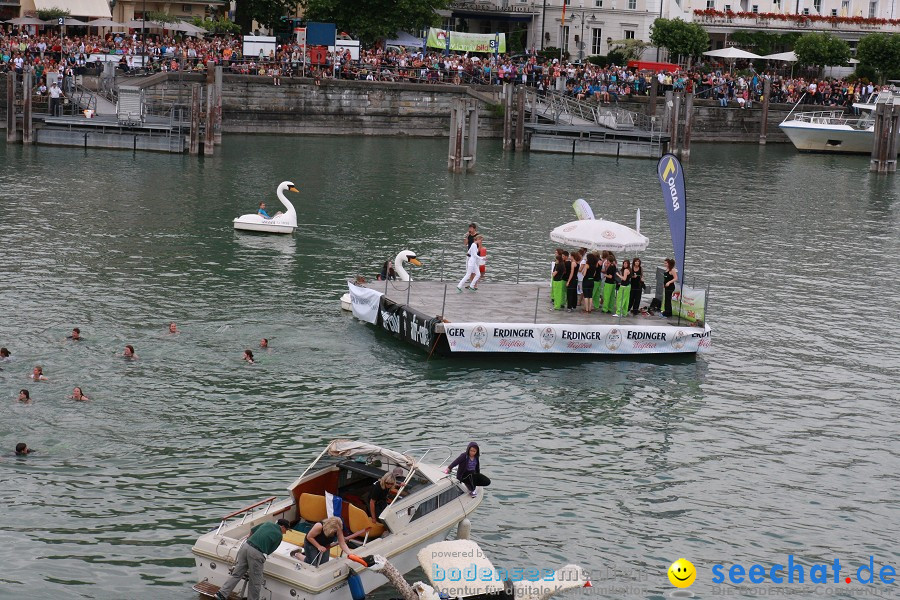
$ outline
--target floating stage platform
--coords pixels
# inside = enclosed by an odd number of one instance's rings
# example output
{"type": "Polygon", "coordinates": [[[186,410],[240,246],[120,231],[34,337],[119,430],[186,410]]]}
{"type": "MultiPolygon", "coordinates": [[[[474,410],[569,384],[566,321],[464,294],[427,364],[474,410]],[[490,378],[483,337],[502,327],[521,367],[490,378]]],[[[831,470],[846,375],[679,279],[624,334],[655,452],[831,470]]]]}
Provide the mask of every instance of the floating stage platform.
{"type": "Polygon", "coordinates": [[[101,115],[88,119],[82,116],[64,116],[34,115],[37,123],[34,133],[34,141],[38,144],[92,148],[122,149],[135,151],[144,150],[172,153],[184,153],[187,148],[187,134],[189,123],[175,121],[168,117],[145,117],[142,122],[126,124],[120,122],[115,115],[101,115]]]}
{"type": "Polygon", "coordinates": [[[675,317],[669,319],[646,315],[617,317],[595,311],[589,315],[580,311],[552,310],[549,283],[482,283],[475,293],[467,289],[459,293],[454,282],[418,281],[374,281],[362,287],[348,281],[353,315],[431,354],[446,356],[486,353],[576,354],[589,355],[636,355],[691,354],[708,351],[711,346],[710,329],[707,324],[700,325],[675,317]]]}

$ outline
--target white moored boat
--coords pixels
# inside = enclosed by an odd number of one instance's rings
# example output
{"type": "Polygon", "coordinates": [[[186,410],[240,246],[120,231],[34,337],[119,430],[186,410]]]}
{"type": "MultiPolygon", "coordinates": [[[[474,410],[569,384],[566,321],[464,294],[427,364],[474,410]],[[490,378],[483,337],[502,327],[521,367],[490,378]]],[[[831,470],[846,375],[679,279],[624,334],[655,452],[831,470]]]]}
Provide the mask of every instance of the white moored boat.
{"type": "Polygon", "coordinates": [[[233,220],[234,229],[269,233],[292,234],[297,227],[297,217],[295,209],[291,202],[284,197],[284,191],[299,192],[291,181],[284,181],[277,188],[276,195],[285,208],[284,212],[268,218],[257,213],[245,214],[233,220]]]}
{"type": "Polygon", "coordinates": [[[229,569],[252,527],[264,522],[285,518],[293,525],[281,545],[265,562],[262,597],[274,600],[352,600],[347,577],[357,572],[366,594],[388,582],[384,576],[340,554],[340,547],[331,548],[332,559],[320,566],[310,565],[289,555],[292,551],[303,546],[306,530],[339,509],[346,527],[357,536],[347,542],[358,556],[382,555],[403,574],[418,566],[417,552],[429,544],[444,540],[451,529],[458,526],[457,537],[467,538],[470,525],[467,516],[481,504],[483,493],[471,498],[464,486],[441,468],[449,456],[438,464],[420,462],[429,451],[418,458],[362,442],[335,439],[288,489],[290,495],[280,502],[273,497],[236,511],[222,518],[216,529],[201,536],[192,548],[200,578],[193,590],[212,597],[229,577],[229,569]],[[373,523],[364,507],[374,483],[383,474],[402,471],[400,493],[379,516],[383,523],[373,523]]]}
{"type": "Polygon", "coordinates": [[[858,116],[838,110],[790,113],[779,126],[799,151],[853,154],[869,154],[873,151],[875,122],[874,113],[876,105],[898,95],[898,91],[891,89],[872,94],[866,102],[854,103],[853,107],[862,112],[858,116]]]}

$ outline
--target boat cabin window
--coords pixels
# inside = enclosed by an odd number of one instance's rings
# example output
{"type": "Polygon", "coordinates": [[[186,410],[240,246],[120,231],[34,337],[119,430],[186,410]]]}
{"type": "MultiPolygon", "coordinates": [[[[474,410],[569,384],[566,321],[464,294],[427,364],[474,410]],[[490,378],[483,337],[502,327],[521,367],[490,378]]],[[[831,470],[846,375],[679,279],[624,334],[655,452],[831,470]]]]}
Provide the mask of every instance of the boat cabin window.
{"type": "Polygon", "coordinates": [[[414,521],[455,500],[464,493],[458,486],[454,486],[449,489],[420,503],[417,507],[410,521],[414,521]]]}

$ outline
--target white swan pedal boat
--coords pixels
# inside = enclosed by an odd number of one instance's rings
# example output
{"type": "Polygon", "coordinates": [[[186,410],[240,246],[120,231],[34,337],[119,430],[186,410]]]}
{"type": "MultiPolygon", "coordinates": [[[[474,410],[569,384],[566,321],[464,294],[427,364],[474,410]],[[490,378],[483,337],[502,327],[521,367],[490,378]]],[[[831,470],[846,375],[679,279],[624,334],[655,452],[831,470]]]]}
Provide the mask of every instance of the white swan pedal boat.
{"type": "Polygon", "coordinates": [[[276,195],[285,208],[283,213],[267,218],[257,213],[245,214],[233,220],[234,229],[269,233],[292,234],[297,227],[297,216],[294,206],[284,195],[285,191],[299,192],[291,181],[284,181],[277,188],[276,195]]]}
{"type": "Polygon", "coordinates": [[[292,525],[281,545],[265,562],[262,597],[274,600],[352,600],[348,580],[351,572],[357,573],[367,594],[388,582],[383,575],[339,554],[340,547],[332,548],[332,559],[320,566],[310,565],[290,556],[290,552],[303,545],[304,531],[327,516],[336,496],[342,499],[340,510],[345,524],[357,537],[347,542],[357,556],[382,555],[404,574],[418,566],[417,553],[430,544],[444,540],[452,528],[457,527],[457,537],[467,537],[470,525],[467,517],[481,504],[483,493],[471,498],[463,484],[443,472],[442,465],[450,459],[449,455],[438,464],[421,462],[428,450],[418,458],[359,441],[334,440],[288,488],[289,496],[278,502],[274,496],[223,516],[215,529],[201,536],[192,548],[199,579],[193,590],[212,597],[226,581],[239,548],[249,535],[251,528],[263,522],[286,518],[292,525]],[[383,523],[373,524],[365,508],[372,486],[382,475],[399,470],[402,474],[401,491],[379,516],[383,523]]]}
{"type": "MultiPolygon", "coordinates": [[[[407,262],[417,266],[422,266],[422,263],[418,260],[415,252],[408,250],[403,250],[396,255],[394,262],[394,270],[397,279],[402,282],[407,282],[412,279],[403,265],[407,262]]],[[[341,296],[340,300],[342,310],[348,311],[352,311],[352,302],[350,293],[348,292],[341,296]]]]}

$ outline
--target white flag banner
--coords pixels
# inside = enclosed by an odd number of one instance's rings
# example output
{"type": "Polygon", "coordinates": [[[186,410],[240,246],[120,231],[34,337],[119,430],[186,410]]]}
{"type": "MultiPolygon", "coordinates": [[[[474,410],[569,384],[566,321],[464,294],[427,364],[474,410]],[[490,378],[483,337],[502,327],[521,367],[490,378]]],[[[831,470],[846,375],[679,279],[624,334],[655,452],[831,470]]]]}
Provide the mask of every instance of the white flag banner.
{"type": "Polygon", "coordinates": [[[348,282],[349,291],[351,296],[352,312],[355,317],[361,320],[372,324],[376,324],[380,303],[380,299],[383,293],[367,288],[354,285],[348,282]]]}

